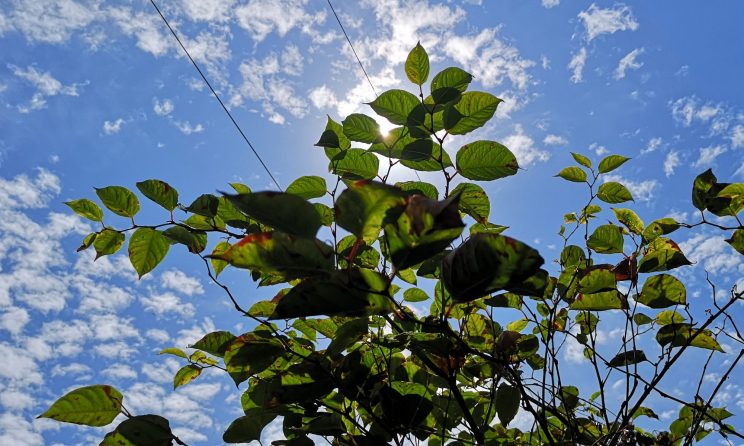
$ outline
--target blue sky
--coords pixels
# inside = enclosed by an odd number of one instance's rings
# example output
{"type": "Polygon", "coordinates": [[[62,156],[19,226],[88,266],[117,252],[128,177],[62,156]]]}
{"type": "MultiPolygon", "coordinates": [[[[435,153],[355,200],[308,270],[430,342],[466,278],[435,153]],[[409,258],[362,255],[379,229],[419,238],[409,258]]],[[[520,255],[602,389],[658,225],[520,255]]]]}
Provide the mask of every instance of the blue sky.
{"type": "MultiPolygon", "coordinates": [[[[125,392],[125,405],[133,412],[162,414],[170,418],[177,434],[190,444],[216,444],[229,421],[240,414],[239,394],[224,376],[210,373],[174,392],[170,388],[178,361],[156,355],[162,347],[187,345],[213,329],[245,330],[220,290],[206,281],[202,263],[176,248],[155,272],[139,282],[123,254],[97,260],[74,251],[92,225],[71,214],[62,202],[93,195],[93,187],[116,185],[132,187],[136,181],[159,177],[176,187],[186,203],[200,194],[225,189],[228,182],[241,181],[260,191],[273,185],[174,42],[149,2],[82,0],[2,0],[0,6],[0,328],[0,444],[89,444],[102,437],[101,430],[72,428],[33,418],[69,387],[108,382],[125,392]]],[[[581,208],[580,187],[551,177],[570,162],[570,150],[598,158],[613,152],[634,158],[614,174],[635,195],[637,212],[647,222],[670,214],[681,221],[693,221],[689,192],[693,177],[711,166],[721,181],[744,181],[744,42],[744,4],[737,2],[588,2],[551,0],[497,1],[368,1],[338,1],[336,7],[377,90],[408,87],[401,63],[419,39],[432,57],[433,71],[457,64],[475,75],[474,86],[505,99],[494,120],[471,138],[500,140],[516,154],[524,171],[488,186],[492,204],[491,222],[512,226],[509,233],[538,247],[546,258],[557,257],[562,214],[581,208]]],[[[338,120],[355,111],[372,113],[365,104],[375,98],[325,2],[296,0],[162,0],[161,5],[279,182],[286,187],[296,176],[326,173],[326,156],[314,146],[328,115],[338,120]]],[[[694,308],[701,309],[712,302],[704,271],[725,291],[744,277],[744,260],[724,242],[722,234],[701,229],[674,234],[695,265],[682,270],[694,308]]],[[[733,425],[744,427],[744,379],[735,376],[725,386],[717,401],[739,415],[733,425]]],[[[271,291],[254,289],[243,272],[224,275],[245,302],[270,297],[271,291]]],[[[684,394],[697,379],[679,371],[664,383],[669,392],[684,394]]],[[[568,345],[563,355],[582,379],[581,351],[568,345]]],[[[658,400],[657,411],[667,425],[679,407],[658,400]]],[[[726,368],[726,354],[709,367],[706,387],[726,368]]],[[[143,219],[163,218],[153,206],[144,206],[143,219]]],[[[609,315],[604,339],[617,338],[609,315]]],[[[392,175],[397,181],[412,174],[402,169],[392,175]]]]}

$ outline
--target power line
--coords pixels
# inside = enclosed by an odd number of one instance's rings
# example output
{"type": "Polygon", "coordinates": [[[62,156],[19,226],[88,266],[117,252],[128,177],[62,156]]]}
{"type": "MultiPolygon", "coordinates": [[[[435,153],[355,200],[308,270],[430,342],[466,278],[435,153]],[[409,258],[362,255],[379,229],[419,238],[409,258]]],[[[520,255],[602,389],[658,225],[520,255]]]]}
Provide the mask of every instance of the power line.
{"type": "Polygon", "coordinates": [[[284,190],[272,174],[259,154],[247,137],[241,128],[208,80],[205,75],[190,54],[155,2],[154,0],[150,0],[150,2],[156,10],[192,64],[196,69],[201,77],[221,106],[240,134],[260,163],[278,189],[284,190]]]}
{"type": "Polygon", "coordinates": [[[345,29],[330,0],[327,0],[328,4],[332,11],[346,39],[359,65],[367,80],[375,95],[378,96],[377,92],[370,79],[359,57],[356,52],[350,39],[345,29]]]}

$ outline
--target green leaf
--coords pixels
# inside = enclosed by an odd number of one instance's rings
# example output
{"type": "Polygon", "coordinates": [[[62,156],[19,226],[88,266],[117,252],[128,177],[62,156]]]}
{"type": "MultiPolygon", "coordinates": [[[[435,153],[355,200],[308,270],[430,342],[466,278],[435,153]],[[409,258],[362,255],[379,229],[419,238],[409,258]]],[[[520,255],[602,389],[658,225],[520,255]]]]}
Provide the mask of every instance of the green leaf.
{"type": "Polygon", "coordinates": [[[435,144],[432,149],[431,156],[429,159],[420,161],[401,158],[401,162],[404,166],[414,170],[427,172],[440,171],[442,170],[442,166],[451,168],[452,164],[450,157],[445,150],[444,152],[439,144],[435,144]]]}
{"type": "Polygon", "coordinates": [[[208,257],[226,261],[234,267],[248,269],[265,274],[271,274],[278,273],[288,279],[322,274],[333,269],[333,248],[316,239],[298,238],[278,231],[250,234],[220,254],[212,255],[208,257]]]}
{"type": "Polygon", "coordinates": [[[575,182],[587,182],[587,176],[586,172],[582,169],[578,167],[574,166],[570,166],[563,169],[557,174],[555,176],[562,178],[568,181],[575,182]]]}
{"type": "Polygon", "coordinates": [[[379,168],[379,160],[373,153],[360,149],[349,149],[340,152],[332,158],[329,164],[329,170],[336,175],[348,180],[355,180],[372,179],[377,175],[379,168]]]}
{"type": "Polygon", "coordinates": [[[356,318],[347,322],[339,327],[326,350],[326,354],[331,357],[340,354],[345,350],[353,345],[367,334],[369,325],[368,322],[368,318],[356,318]]]}
{"type": "Polygon", "coordinates": [[[181,226],[174,226],[163,231],[163,235],[164,235],[173,242],[185,245],[188,248],[189,252],[196,253],[200,253],[206,248],[207,240],[207,235],[201,231],[191,231],[181,226]]]}
{"type": "Polygon", "coordinates": [[[173,442],[173,437],[168,420],[157,415],[142,415],[140,416],[134,416],[123,421],[117,426],[115,430],[106,435],[100,445],[103,446],[170,446],[173,442]]]}
{"type": "Polygon", "coordinates": [[[227,443],[247,443],[260,440],[261,432],[263,428],[276,418],[277,414],[259,409],[255,409],[250,411],[247,415],[241,417],[233,421],[223,435],[223,441],[227,443]]]}
{"type": "Polygon", "coordinates": [[[250,193],[252,192],[250,188],[246,185],[241,183],[229,183],[235,192],[240,193],[238,194],[250,193]]]}
{"type": "Polygon", "coordinates": [[[227,331],[218,331],[209,333],[189,347],[196,349],[201,350],[217,357],[223,357],[225,352],[229,346],[236,338],[233,334],[227,331]]]}
{"type": "Polygon", "coordinates": [[[718,216],[736,216],[744,207],[744,183],[735,183],[731,184],[717,184],[713,190],[720,188],[714,197],[709,198],[707,205],[708,210],[718,216]]]}
{"type": "Polygon", "coordinates": [[[422,290],[418,288],[408,288],[404,293],[404,300],[408,302],[420,302],[428,300],[429,296],[422,290]]]}
{"type": "Polygon", "coordinates": [[[196,365],[190,364],[185,366],[178,370],[174,377],[174,389],[186,384],[194,380],[201,374],[202,368],[196,365]]]}
{"type": "Polygon", "coordinates": [[[111,186],[103,188],[96,188],[96,194],[107,208],[116,214],[125,217],[133,217],[140,209],[139,201],[134,193],[128,189],[120,186],[111,186]]]}
{"type": "Polygon", "coordinates": [[[136,230],[130,238],[128,248],[129,260],[140,278],[147,273],[156,267],[163,259],[167,255],[170,245],[168,238],[159,231],[153,229],[141,227],[136,230]]]}
{"type": "Polygon", "coordinates": [[[605,254],[622,253],[624,241],[621,227],[614,225],[608,224],[597,227],[587,241],[587,246],[595,252],[605,254]]]}
{"type": "Polygon", "coordinates": [[[412,94],[406,91],[398,89],[392,89],[382,93],[373,101],[369,105],[376,113],[388,119],[392,124],[403,125],[407,124],[409,116],[416,106],[420,105],[419,99],[412,94]]]}
{"type": "MultiPolygon", "coordinates": [[[[341,150],[345,150],[349,149],[351,145],[350,141],[343,132],[343,128],[342,125],[336,122],[328,116],[327,119],[326,129],[321,136],[319,141],[314,145],[326,148],[326,154],[331,157],[341,150]]],[[[237,191],[241,193],[245,192],[237,191]]]]}
{"type": "Polygon", "coordinates": [[[119,391],[109,385],[95,385],[78,388],[66,394],[53,403],[46,411],[36,418],[49,418],[57,421],[90,426],[105,426],[112,422],[121,411],[123,396],[119,391]]]}
{"type": "Polygon", "coordinates": [[[675,231],[680,227],[680,224],[671,218],[667,218],[658,219],[654,221],[645,228],[642,234],[644,240],[644,244],[650,243],[661,235],[665,235],[675,231]]]}
{"type": "Polygon", "coordinates": [[[529,322],[530,321],[524,318],[509,323],[506,327],[507,330],[516,332],[520,332],[526,328],[529,322]]]}
{"type": "Polygon", "coordinates": [[[686,290],[682,282],[670,275],[664,274],[660,274],[648,278],[644,284],[640,295],[636,295],[636,300],[640,303],[652,308],[666,308],[675,305],[686,305],[686,290]]]}
{"type": "Polygon", "coordinates": [[[124,234],[114,230],[106,228],[97,235],[93,243],[94,248],[96,252],[96,259],[102,256],[116,253],[122,246],[125,240],[125,236],[124,234]]]}
{"type": "Polygon", "coordinates": [[[586,255],[583,249],[576,245],[567,245],[562,251],[560,257],[560,263],[565,269],[569,269],[570,267],[579,265],[584,263],[586,259],[586,255]]]}
{"type": "Polygon", "coordinates": [[[261,223],[280,231],[306,238],[314,238],[322,224],[320,216],[313,205],[301,197],[288,193],[269,191],[246,194],[230,195],[224,195],[232,204],[251,218],[261,223]]]}
{"type": "Polygon", "coordinates": [[[428,56],[424,48],[420,45],[420,41],[410,52],[407,57],[405,64],[405,71],[408,78],[411,82],[417,85],[421,85],[427,81],[430,69],[428,56]]]}
{"type": "Polygon", "coordinates": [[[397,127],[392,129],[377,142],[371,145],[368,150],[390,158],[399,159],[403,158],[403,149],[409,144],[417,140],[413,137],[412,137],[408,128],[406,127],[397,127]]]}
{"type": "Polygon", "coordinates": [[[224,354],[224,362],[228,372],[237,385],[247,379],[251,376],[262,372],[268,368],[279,358],[284,354],[284,345],[265,331],[254,331],[237,337],[229,344],[224,354]]]}
{"type": "Polygon", "coordinates": [[[618,354],[609,361],[609,366],[614,367],[622,367],[637,364],[641,362],[647,361],[645,353],[641,350],[630,350],[618,354]]]}
{"type": "Polygon", "coordinates": [[[505,384],[501,384],[497,390],[494,403],[498,417],[502,425],[506,427],[514,418],[516,415],[520,406],[521,396],[519,389],[516,387],[505,384]]]}
{"type": "Polygon", "coordinates": [[[744,255],[744,229],[738,229],[733,232],[731,238],[724,240],[728,243],[738,252],[744,255]]]}
{"type": "Polygon", "coordinates": [[[229,242],[223,241],[217,244],[212,251],[210,261],[214,270],[216,277],[228,266],[228,262],[218,259],[219,255],[223,254],[230,246],[229,242]]]}
{"type": "Polygon", "coordinates": [[[344,134],[351,140],[366,143],[375,143],[382,137],[378,123],[372,118],[366,115],[358,113],[352,113],[342,123],[344,134]]]}
{"type": "Polygon", "coordinates": [[[701,330],[694,328],[689,324],[669,324],[661,327],[657,333],[656,338],[658,343],[662,346],[670,345],[674,347],[679,347],[687,345],[715,351],[725,352],[714,337],[713,333],[709,330],[701,330]]]}
{"type": "Polygon", "coordinates": [[[402,160],[413,161],[426,161],[432,158],[434,151],[435,143],[429,138],[424,138],[420,139],[416,139],[406,145],[400,153],[400,157],[402,160]]]}
{"type": "Polygon", "coordinates": [[[636,313],[633,317],[633,321],[638,325],[646,325],[651,323],[655,320],[652,319],[648,316],[642,313],[636,313]]]}
{"type": "Polygon", "coordinates": [[[386,277],[372,270],[354,268],[346,271],[336,271],[325,277],[311,278],[303,280],[280,299],[274,312],[270,319],[288,319],[302,317],[323,315],[328,316],[340,315],[347,316],[358,316],[387,313],[394,310],[386,277]]]}
{"type": "Polygon", "coordinates": [[[640,235],[644,232],[644,223],[637,214],[633,211],[629,209],[621,208],[611,208],[620,223],[627,227],[630,232],[640,235]]]}
{"type": "Polygon", "coordinates": [[[466,90],[473,78],[472,75],[457,67],[448,67],[435,75],[431,82],[431,92],[447,87],[454,88],[462,92],[466,90]]]}
{"type": "Polygon", "coordinates": [[[662,237],[657,237],[646,249],[645,254],[639,263],[638,271],[642,273],[665,271],[692,264],[681,251],[678,245],[672,240],[662,237]]]}
{"type": "Polygon", "coordinates": [[[660,325],[678,324],[683,323],[687,320],[685,317],[679,313],[673,310],[666,310],[661,312],[656,316],[655,321],[660,325]]]}
{"type": "Polygon", "coordinates": [[[456,302],[473,300],[493,292],[520,284],[529,277],[537,273],[544,261],[536,250],[521,242],[511,238],[497,234],[481,233],[475,235],[447,255],[442,262],[442,281],[456,302]]]}
{"type": "Polygon", "coordinates": [[[599,173],[607,173],[612,171],[616,169],[629,160],[630,158],[618,155],[610,155],[606,157],[599,163],[598,170],[599,173]]]}
{"type": "Polygon", "coordinates": [[[342,192],[336,201],[335,214],[338,225],[360,238],[364,239],[366,243],[372,243],[376,240],[385,221],[392,209],[405,204],[405,199],[402,191],[397,188],[377,182],[365,181],[356,181],[348,185],[347,189],[342,192]]]}
{"type": "Polygon", "coordinates": [[[614,290],[617,286],[615,274],[611,269],[611,265],[597,265],[581,276],[578,282],[578,292],[585,294],[590,294],[614,290]]]}
{"type": "Polygon", "coordinates": [[[82,243],[81,246],[76,249],[76,252],[80,252],[89,248],[94,242],[97,237],[98,233],[90,233],[84,238],[82,243]]]}
{"type": "Polygon", "coordinates": [[[217,215],[219,204],[218,198],[211,194],[203,194],[193,201],[186,209],[189,212],[206,217],[214,217],[217,215]]]}
{"type": "Polygon", "coordinates": [[[458,120],[456,124],[449,129],[449,134],[459,135],[466,134],[486,124],[493,116],[498,106],[502,100],[488,93],[482,92],[468,92],[463,94],[460,100],[454,107],[462,117],[458,120]]]}
{"type": "Polygon", "coordinates": [[[623,185],[617,182],[606,182],[599,186],[597,197],[604,202],[614,204],[633,200],[632,196],[628,189],[623,185]]]}
{"type": "Polygon", "coordinates": [[[460,148],[457,153],[456,162],[458,171],[466,178],[478,181],[489,181],[516,174],[519,167],[516,158],[512,152],[502,145],[496,142],[490,141],[475,141],[460,148]]]}
{"type": "Polygon", "coordinates": [[[461,183],[451,191],[453,195],[460,193],[459,210],[475,219],[475,221],[485,225],[488,221],[490,210],[490,203],[489,198],[485,191],[478,185],[471,183],[461,183]]]}
{"type": "Polygon", "coordinates": [[[177,206],[179,197],[178,192],[167,183],[156,179],[151,179],[136,183],[136,186],[141,193],[146,197],[159,205],[169,211],[173,211],[177,206]]]}
{"type": "Polygon", "coordinates": [[[587,157],[578,153],[571,152],[571,154],[575,161],[581,165],[587,168],[591,169],[592,165],[591,160],[587,157]]]}
{"type": "Polygon", "coordinates": [[[188,358],[187,357],[186,353],[181,350],[181,349],[173,347],[169,347],[164,349],[159,352],[159,354],[168,354],[184,358],[188,358]]]}
{"type": "Polygon", "coordinates": [[[408,181],[402,182],[395,183],[395,186],[402,190],[407,194],[415,194],[422,195],[433,200],[438,200],[438,191],[436,187],[432,184],[420,181],[408,181]]]}
{"type": "Polygon", "coordinates": [[[621,293],[616,290],[612,290],[590,294],[581,294],[577,295],[574,301],[570,303],[569,307],[571,310],[594,311],[601,311],[617,309],[623,309],[627,308],[627,303],[621,293]]]}
{"type": "Polygon", "coordinates": [[[461,235],[464,225],[459,215],[458,208],[459,195],[451,195],[448,199],[438,202],[419,195],[407,196],[405,207],[399,215],[395,215],[396,219],[391,218],[389,223],[384,226],[387,239],[387,254],[395,266],[399,269],[409,268],[436,255],[448,247],[453,240],[461,235]]]}
{"type": "Polygon", "coordinates": [[[99,206],[91,200],[85,199],[79,199],[63,203],[74,211],[77,215],[96,222],[101,222],[103,218],[103,213],[99,206]]]}
{"type": "Polygon", "coordinates": [[[324,178],[317,176],[301,176],[295,180],[286,188],[286,192],[292,194],[297,195],[306,200],[321,197],[325,195],[327,191],[327,186],[324,178]]]}
{"type": "Polygon", "coordinates": [[[711,189],[717,184],[717,179],[710,168],[696,177],[693,183],[692,194],[692,200],[695,207],[701,211],[705,209],[707,205],[707,202],[711,195],[711,189]]]}

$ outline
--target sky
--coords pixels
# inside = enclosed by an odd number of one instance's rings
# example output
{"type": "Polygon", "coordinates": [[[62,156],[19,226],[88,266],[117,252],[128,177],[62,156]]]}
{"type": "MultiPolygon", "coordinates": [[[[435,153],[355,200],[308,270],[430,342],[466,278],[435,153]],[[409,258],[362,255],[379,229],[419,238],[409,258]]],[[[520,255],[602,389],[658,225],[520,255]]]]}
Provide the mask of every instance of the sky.
{"type": "MultiPolygon", "coordinates": [[[[233,313],[225,295],[208,281],[200,261],[175,247],[155,272],[139,280],[123,253],[93,261],[92,252],[74,253],[93,225],[71,213],[63,201],[94,196],[94,188],[159,178],[176,187],[186,205],[199,194],[225,190],[229,182],[242,181],[258,191],[275,187],[191,66],[149,2],[85,0],[0,0],[0,357],[0,445],[96,444],[107,429],[79,428],[34,418],[56,398],[73,387],[106,382],[121,390],[131,413],[158,413],[170,419],[176,435],[190,444],[218,444],[228,423],[241,414],[238,391],[225,375],[206,373],[195,382],[172,391],[172,376],[181,363],[156,354],[164,347],[189,345],[211,330],[226,329],[238,334],[250,327],[233,313]]],[[[515,176],[486,185],[492,202],[491,222],[510,226],[508,234],[536,246],[547,260],[559,256],[557,232],[564,214],[581,208],[585,190],[552,176],[570,163],[572,150],[597,160],[611,152],[634,158],[609,178],[626,184],[635,198],[635,210],[647,222],[667,215],[688,223],[696,220],[689,193],[693,177],[709,167],[724,182],[744,182],[744,2],[598,2],[547,0],[499,1],[366,0],[335,2],[336,9],[376,89],[411,88],[402,69],[407,53],[419,40],[430,54],[433,72],[457,64],[474,75],[473,87],[504,98],[491,124],[457,141],[492,138],[514,151],[523,169],[515,176]]],[[[372,113],[366,104],[375,98],[326,2],[318,0],[161,0],[160,5],[282,187],[300,175],[326,175],[328,161],[315,144],[329,115],[339,121],[352,112],[372,113]]],[[[695,312],[711,305],[711,291],[705,280],[706,270],[723,295],[736,283],[744,287],[744,258],[723,242],[727,235],[702,228],[678,231],[673,237],[695,264],[681,271],[695,312]]],[[[715,400],[736,414],[733,426],[744,427],[744,376],[733,376],[715,400]]],[[[225,273],[225,280],[246,303],[270,297],[271,290],[257,289],[243,272],[225,273]]],[[[697,382],[684,365],[700,365],[699,351],[664,383],[666,390],[681,396],[697,382]]],[[[705,377],[704,389],[711,390],[732,355],[717,354],[705,377]]],[[[577,368],[568,381],[582,380],[582,349],[568,344],[563,359],[577,368]]],[[[675,417],[679,407],[666,401],[650,401],[665,425],[675,417]]],[[[609,341],[623,331],[610,314],[602,339],[609,341]]],[[[143,204],[142,219],[156,221],[163,217],[154,206],[143,204]]],[[[410,171],[394,170],[393,180],[411,179],[410,171]]],[[[711,435],[703,444],[719,444],[722,438],[711,435]]],[[[613,385],[608,399],[619,398],[620,390],[613,385]]],[[[269,427],[267,435],[278,435],[277,425],[269,427]]]]}

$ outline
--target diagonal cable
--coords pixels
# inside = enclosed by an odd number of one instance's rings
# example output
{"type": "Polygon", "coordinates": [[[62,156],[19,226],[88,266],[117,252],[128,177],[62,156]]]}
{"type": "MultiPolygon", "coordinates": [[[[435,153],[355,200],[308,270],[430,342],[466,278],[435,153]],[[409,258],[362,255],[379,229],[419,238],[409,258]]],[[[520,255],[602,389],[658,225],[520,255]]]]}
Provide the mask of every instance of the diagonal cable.
{"type": "Polygon", "coordinates": [[[257,151],[247,137],[241,128],[219,96],[205,75],[196,62],[192,57],[182,42],[179,37],[157,5],[154,0],[150,0],[150,2],[156,10],[161,18],[168,28],[188,58],[223,109],[240,134],[273,182],[279,190],[284,190],[270,171],[265,163],[257,151]]]}
{"type": "Polygon", "coordinates": [[[378,96],[376,90],[371,81],[369,76],[364,67],[359,57],[356,52],[350,39],[343,25],[332,4],[330,0],[327,0],[328,4],[332,11],[346,39],[359,65],[367,80],[375,95],[378,96]]]}

